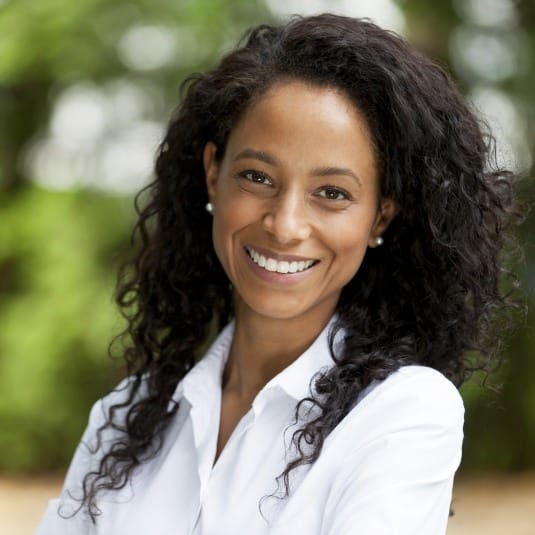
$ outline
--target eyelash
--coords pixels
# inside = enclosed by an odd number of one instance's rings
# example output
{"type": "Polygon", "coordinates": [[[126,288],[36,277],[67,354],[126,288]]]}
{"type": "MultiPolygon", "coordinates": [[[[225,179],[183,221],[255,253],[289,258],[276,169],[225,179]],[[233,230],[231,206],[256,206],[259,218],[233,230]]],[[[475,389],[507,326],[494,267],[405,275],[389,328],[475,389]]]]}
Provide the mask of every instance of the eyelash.
{"type": "MultiPolygon", "coordinates": [[[[320,193],[318,196],[324,199],[331,201],[337,202],[343,201],[352,200],[351,195],[346,191],[338,187],[328,185],[321,188],[320,193]],[[320,194],[323,192],[334,192],[338,196],[342,194],[343,198],[331,198],[325,195],[320,194]]],[[[269,183],[271,183],[269,178],[264,174],[260,172],[252,170],[246,170],[239,173],[238,172],[238,176],[250,182],[263,185],[269,183]]]]}
{"type": "Polygon", "coordinates": [[[342,189],[334,186],[324,186],[321,191],[324,192],[333,192],[337,194],[335,195],[341,195],[344,197],[342,198],[330,198],[326,196],[320,195],[323,198],[333,201],[345,201],[350,200],[352,199],[349,193],[342,189]]]}
{"type": "Polygon", "coordinates": [[[239,173],[238,174],[239,177],[244,178],[244,179],[257,184],[265,184],[266,182],[258,180],[254,179],[259,178],[266,181],[269,181],[269,178],[265,175],[264,174],[257,171],[251,170],[246,170],[239,173]],[[251,179],[246,176],[251,175],[255,178],[251,179]]]}

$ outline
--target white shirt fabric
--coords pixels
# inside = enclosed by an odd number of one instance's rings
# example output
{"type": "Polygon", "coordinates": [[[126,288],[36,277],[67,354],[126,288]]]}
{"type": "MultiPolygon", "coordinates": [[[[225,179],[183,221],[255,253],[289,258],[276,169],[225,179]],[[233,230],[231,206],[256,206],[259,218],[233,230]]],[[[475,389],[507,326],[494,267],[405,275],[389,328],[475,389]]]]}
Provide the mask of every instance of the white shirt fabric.
{"type": "MultiPolygon", "coordinates": [[[[214,466],[221,402],[221,380],[233,335],[232,322],[220,334],[205,356],[180,382],[173,397],[180,405],[166,433],[162,449],[156,458],[140,466],[124,489],[97,495],[98,505],[102,513],[93,525],[83,510],[70,518],[62,518],[80,505],[67,495],[80,496],[81,480],[87,471],[97,466],[99,455],[88,450],[96,444],[96,430],[104,421],[107,407],[125,397],[125,391],[115,391],[95,404],[91,412],[89,423],[69,469],[61,498],[51,500],[36,535],[289,535],[443,535],[446,531],[454,474],[461,460],[464,407],[457,389],[439,372],[423,366],[407,366],[367,388],[354,407],[326,439],[320,456],[312,466],[301,467],[290,473],[291,496],[282,499],[264,497],[260,514],[259,503],[262,497],[277,492],[276,478],[295,455],[295,449],[290,449],[291,433],[303,424],[293,425],[296,402],[309,395],[309,381],[317,370],[333,365],[327,342],[329,324],[310,347],[295,361],[266,384],[255,398],[251,408],[238,424],[214,466]]],[[[113,431],[106,431],[103,448],[113,441],[113,431]]],[[[281,480],[278,495],[285,489],[281,480]]]]}

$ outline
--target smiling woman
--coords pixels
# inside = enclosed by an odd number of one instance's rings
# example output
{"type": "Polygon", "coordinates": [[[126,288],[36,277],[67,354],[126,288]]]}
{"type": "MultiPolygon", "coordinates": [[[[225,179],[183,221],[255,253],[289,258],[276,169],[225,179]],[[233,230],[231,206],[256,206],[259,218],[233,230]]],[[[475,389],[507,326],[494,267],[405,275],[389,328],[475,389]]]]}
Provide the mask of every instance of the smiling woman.
{"type": "Polygon", "coordinates": [[[512,173],[492,166],[491,140],[485,140],[478,121],[444,72],[398,37],[366,21],[331,15],[294,19],[281,27],[261,26],[250,31],[247,41],[207,73],[195,75],[185,83],[185,94],[160,149],[148,204],[140,210],[135,232],[140,244],[118,287],[118,303],[129,320],[126,360],[130,375],[111,393],[96,404],[59,498],[51,501],[38,535],[84,534],[289,534],[345,535],[352,534],[445,534],[454,475],[461,459],[463,405],[457,389],[471,371],[493,364],[495,343],[510,301],[500,293],[505,230],[515,216],[512,173]]]}

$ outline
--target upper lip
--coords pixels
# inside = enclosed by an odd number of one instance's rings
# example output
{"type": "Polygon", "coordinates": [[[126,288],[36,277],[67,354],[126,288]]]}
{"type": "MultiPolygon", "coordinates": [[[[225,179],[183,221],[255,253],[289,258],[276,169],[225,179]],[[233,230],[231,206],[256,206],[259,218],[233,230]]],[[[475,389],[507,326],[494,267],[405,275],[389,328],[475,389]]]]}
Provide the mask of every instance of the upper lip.
{"type": "Polygon", "coordinates": [[[293,262],[291,261],[299,262],[312,260],[314,261],[318,261],[318,259],[311,257],[306,257],[294,255],[289,255],[275,252],[271,250],[256,246],[252,246],[246,245],[245,247],[248,249],[252,249],[265,257],[274,259],[278,261],[284,261],[293,262]]]}

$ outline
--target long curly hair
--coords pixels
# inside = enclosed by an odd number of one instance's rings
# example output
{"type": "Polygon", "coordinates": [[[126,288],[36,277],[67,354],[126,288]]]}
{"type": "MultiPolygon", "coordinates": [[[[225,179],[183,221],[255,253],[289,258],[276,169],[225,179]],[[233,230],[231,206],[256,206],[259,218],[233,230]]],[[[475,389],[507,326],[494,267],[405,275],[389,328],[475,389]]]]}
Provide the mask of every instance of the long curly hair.
{"type": "Polygon", "coordinates": [[[520,217],[514,202],[514,174],[496,166],[493,138],[444,71],[398,36],[364,20],[326,14],[307,18],[296,17],[281,26],[261,25],[251,30],[238,48],[226,55],[213,70],[192,76],[184,82],[182,100],[169,125],[156,160],[156,178],[144,192],[149,198],[141,207],[137,202],[138,220],[134,230],[135,255],[124,267],[118,284],[117,303],[128,321],[126,359],[130,380],[126,402],[109,408],[106,422],[99,431],[112,427],[118,435],[112,447],[102,455],[99,466],[84,477],[82,502],[94,521],[99,512],[95,499],[100,490],[123,489],[137,466],[158,454],[167,426],[176,410],[169,410],[170,399],[178,383],[201,356],[209,341],[232,317],[231,288],[212,246],[211,217],[204,209],[207,197],[202,160],[203,147],[211,140],[217,147],[216,158],[221,159],[230,133],[249,106],[277,82],[298,80],[317,86],[338,89],[350,99],[367,120],[376,147],[382,196],[395,199],[400,210],[384,235],[384,246],[368,250],[357,274],[342,290],[329,338],[335,366],[313,379],[315,394],[297,403],[295,417],[298,422],[303,402],[316,403],[320,415],[302,425],[292,436],[297,455],[275,480],[284,480],[286,496],[289,492],[289,473],[300,465],[313,463],[319,457],[325,438],[348,413],[360,392],[374,380],[382,380],[403,365],[418,364],[433,367],[459,386],[474,370],[489,369],[499,357],[505,317],[510,317],[515,279],[503,266],[504,251],[508,250],[508,226],[520,217]],[[334,352],[334,336],[342,330],[344,343],[334,352]],[[126,418],[117,417],[122,408],[128,412],[126,418]]]}

